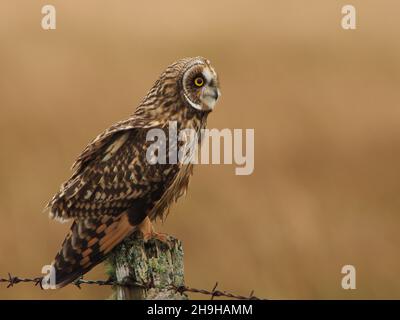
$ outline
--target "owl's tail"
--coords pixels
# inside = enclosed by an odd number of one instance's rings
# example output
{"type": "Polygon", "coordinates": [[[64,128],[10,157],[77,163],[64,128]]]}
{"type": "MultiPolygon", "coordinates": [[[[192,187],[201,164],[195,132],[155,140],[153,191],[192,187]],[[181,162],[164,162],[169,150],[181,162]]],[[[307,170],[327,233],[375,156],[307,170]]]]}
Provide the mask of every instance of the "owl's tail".
{"type": "Polygon", "coordinates": [[[69,233],[66,237],[59,252],[56,256],[52,266],[54,266],[56,287],[60,288],[72,282],[87,272],[95,266],[104,260],[109,252],[126,237],[135,230],[135,226],[129,223],[128,214],[124,213],[118,216],[107,216],[100,218],[90,218],[80,221],[74,222],[69,233]]]}

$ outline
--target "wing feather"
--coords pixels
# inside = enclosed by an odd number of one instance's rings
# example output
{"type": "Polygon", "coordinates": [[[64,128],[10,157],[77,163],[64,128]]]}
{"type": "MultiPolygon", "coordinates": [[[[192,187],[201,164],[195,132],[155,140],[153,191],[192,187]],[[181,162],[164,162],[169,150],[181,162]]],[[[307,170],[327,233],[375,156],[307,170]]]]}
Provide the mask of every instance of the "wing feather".
{"type": "Polygon", "coordinates": [[[152,192],[163,187],[167,188],[171,179],[173,178],[173,173],[163,177],[163,181],[155,181],[151,178],[161,176],[153,171],[162,169],[158,166],[150,166],[145,159],[146,149],[145,133],[143,129],[126,129],[111,131],[94,140],[84,151],[74,165],[75,171],[71,178],[63,184],[60,190],[47,205],[50,210],[50,217],[60,220],[65,220],[73,218],[97,217],[103,215],[116,215],[131,207],[135,200],[150,197],[152,192]]]}

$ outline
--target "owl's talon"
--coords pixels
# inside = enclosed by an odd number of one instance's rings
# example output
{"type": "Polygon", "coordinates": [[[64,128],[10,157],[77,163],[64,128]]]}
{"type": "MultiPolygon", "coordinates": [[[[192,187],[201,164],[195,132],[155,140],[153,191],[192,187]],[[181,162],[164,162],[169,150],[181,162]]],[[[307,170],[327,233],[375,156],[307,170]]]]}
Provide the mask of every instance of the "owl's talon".
{"type": "Polygon", "coordinates": [[[152,239],[155,239],[165,244],[168,244],[169,246],[169,237],[168,235],[164,233],[160,233],[153,231],[151,233],[143,234],[144,241],[147,242],[152,239]]]}
{"type": "Polygon", "coordinates": [[[163,243],[169,246],[170,248],[170,244],[169,237],[167,234],[161,233],[156,232],[153,225],[148,217],[146,217],[141,224],[140,223],[138,230],[142,233],[144,242],[147,243],[149,240],[154,239],[158,240],[163,243]]]}
{"type": "Polygon", "coordinates": [[[167,234],[163,233],[153,232],[152,237],[154,239],[156,239],[165,244],[169,244],[169,236],[167,234]]]}

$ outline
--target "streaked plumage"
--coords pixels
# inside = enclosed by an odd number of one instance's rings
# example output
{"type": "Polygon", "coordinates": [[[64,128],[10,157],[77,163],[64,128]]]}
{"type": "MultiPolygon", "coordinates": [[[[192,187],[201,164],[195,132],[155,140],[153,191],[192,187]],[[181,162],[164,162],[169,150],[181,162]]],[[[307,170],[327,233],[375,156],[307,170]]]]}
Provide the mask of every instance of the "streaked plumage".
{"type": "Polygon", "coordinates": [[[186,191],[193,168],[192,164],[149,164],[146,159],[146,150],[152,142],[145,141],[148,129],[157,128],[167,130],[169,121],[176,121],[179,129],[192,128],[198,131],[205,127],[207,116],[214,106],[219,94],[218,78],[209,61],[201,57],[182,59],[169,66],[156,82],[133,114],[127,119],[119,122],[107,129],[85,148],[74,164],[72,177],[62,185],[60,190],[47,205],[51,217],[60,220],[74,220],[71,229],[53,263],[56,270],[56,280],[59,287],[66,285],[88,271],[104,259],[112,249],[135,230],[141,228],[151,220],[164,216],[171,204],[186,191]],[[205,82],[199,87],[200,78],[205,82]]]}

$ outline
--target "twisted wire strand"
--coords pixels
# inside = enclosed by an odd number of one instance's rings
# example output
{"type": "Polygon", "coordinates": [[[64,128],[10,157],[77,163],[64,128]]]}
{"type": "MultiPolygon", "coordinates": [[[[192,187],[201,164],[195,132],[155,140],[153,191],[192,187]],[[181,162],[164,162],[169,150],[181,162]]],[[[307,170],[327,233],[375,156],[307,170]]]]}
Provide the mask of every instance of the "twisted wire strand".
{"type": "MultiPolygon", "coordinates": [[[[194,288],[182,285],[183,286],[176,286],[172,285],[167,288],[173,290],[182,294],[185,293],[194,293],[206,295],[210,296],[212,301],[216,297],[223,297],[232,299],[243,300],[267,300],[254,295],[254,290],[252,290],[248,296],[239,295],[230,292],[224,291],[217,289],[218,285],[217,281],[211,290],[194,288]]],[[[154,288],[151,284],[133,282],[125,283],[127,282],[121,283],[110,279],[108,280],[88,280],[80,278],[71,283],[71,285],[74,285],[80,289],[82,285],[114,286],[134,286],[142,288],[146,290],[154,288]]],[[[3,283],[7,284],[7,288],[10,288],[16,285],[23,283],[31,283],[38,286],[42,289],[42,277],[30,278],[25,278],[17,276],[14,276],[8,273],[8,278],[0,278],[0,284],[3,283]]]]}

